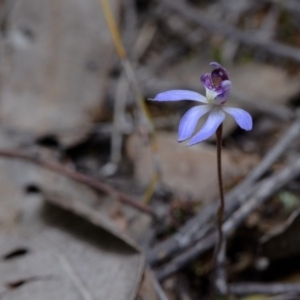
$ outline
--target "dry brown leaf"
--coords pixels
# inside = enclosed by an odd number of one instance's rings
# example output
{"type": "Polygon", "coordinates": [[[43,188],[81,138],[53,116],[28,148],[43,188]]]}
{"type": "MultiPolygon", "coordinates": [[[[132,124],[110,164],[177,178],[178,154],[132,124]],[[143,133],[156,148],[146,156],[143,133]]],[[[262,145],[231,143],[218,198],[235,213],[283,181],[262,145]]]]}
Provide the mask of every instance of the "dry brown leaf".
{"type": "MultiPolygon", "coordinates": [[[[92,127],[92,122],[101,115],[109,69],[114,55],[113,45],[99,1],[95,0],[82,1],[76,0],[23,0],[12,6],[12,10],[8,16],[5,46],[0,48],[3,70],[1,80],[1,106],[0,115],[2,124],[36,133],[38,135],[52,135],[56,136],[65,143],[71,143],[81,138],[92,127]]],[[[116,0],[109,0],[116,15],[119,10],[120,1],[116,0]]]]}

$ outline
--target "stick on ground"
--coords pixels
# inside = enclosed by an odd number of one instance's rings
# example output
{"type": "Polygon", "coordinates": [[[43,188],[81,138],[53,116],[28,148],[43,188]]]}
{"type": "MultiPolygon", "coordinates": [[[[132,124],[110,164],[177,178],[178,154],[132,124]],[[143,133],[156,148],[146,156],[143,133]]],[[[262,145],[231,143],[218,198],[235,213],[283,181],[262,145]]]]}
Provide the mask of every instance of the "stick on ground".
{"type": "MultiPolygon", "coordinates": [[[[282,170],[266,179],[262,183],[257,183],[255,187],[256,191],[250,199],[242,206],[223,224],[222,229],[225,236],[230,235],[245,219],[251,213],[267,200],[271,196],[282,188],[292,180],[300,175],[300,157],[297,160],[292,162],[282,170]]],[[[157,276],[159,280],[162,280],[178,271],[197,258],[206,251],[210,249],[215,245],[216,239],[216,230],[201,240],[188,250],[179,255],[157,271],[157,276]]]]}
{"type": "Polygon", "coordinates": [[[267,294],[271,295],[280,294],[288,294],[286,293],[293,294],[298,294],[298,298],[296,299],[299,299],[300,295],[300,284],[278,283],[269,283],[265,284],[252,282],[246,282],[244,283],[238,283],[230,284],[229,287],[230,293],[238,295],[257,294],[267,294]]]}
{"type": "Polygon", "coordinates": [[[69,168],[67,168],[60,164],[55,162],[46,161],[39,158],[9,150],[0,150],[0,157],[5,157],[11,159],[19,159],[27,161],[38,165],[65,176],[70,178],[76,181],[87,185],[93,188],[98,191],[103,192],[114,197],[123,203],[131,206],[143,212],[151,215],[156,216],[155,212],[151,208],[140,203],[133,199],[129,196],[104,183],[101,182],[94,178],[69,168]]]}

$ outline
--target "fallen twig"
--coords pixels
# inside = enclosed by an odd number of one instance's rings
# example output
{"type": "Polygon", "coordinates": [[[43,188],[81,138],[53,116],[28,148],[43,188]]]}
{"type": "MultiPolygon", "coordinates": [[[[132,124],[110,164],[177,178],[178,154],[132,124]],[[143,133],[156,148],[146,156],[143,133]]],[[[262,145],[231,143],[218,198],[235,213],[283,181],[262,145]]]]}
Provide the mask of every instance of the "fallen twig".
{"type": "MultiPolygon", "coordinates": [[[[300,157],[297,160],[291,163],[281,171],[258,183],[254,186],[256,191],[250,199],[242,206],[223,224],[222,228],[224,236],[228,236],[244,221],[246,217],[262,204],[272,195],[278,191],[293,179],[300,175],[300,157]]],[[[179,255],[163,267],[158,270],[157,275],[159,280],[162,280],[176,272],[201,255],[201,254],[210,249],[215,245],[216,239],[216,232],[214,231],[206,237],[198,242],[188,250],[179,255]]]]}
{"type": "MultiPolygon", "coordinates": [[[[156,293],[159,299],[160,300],[168,300],[168,299],[163,289],[157,279],[155,275],[153,274],[153,275],[152,279],[153,277],[154,286],[156,293]]],[[[151,271],[153,270],[149,269],[152,274],[153,272],[151,271]]]]}
{"type": "Polygon", "coordinates": [[[227,278],[226,265],[225,267],[226,261],[226,249],[227,241],[225,235],[219,251],[216,256],[216,260],[214,276],[214,286],[219,295],[227,295],[228,291],[227,278]]]}
{"type": "Polygon", "coordinates": [[[288,294],[286,293],[294,294],[298,294],[298,298],[296,299],[299,299],[300,291],[300,284],[280,283],[272,283],[264,284],[252,282],[246,282],[244,283],[238,283],[230,284],[229,287],[230,293],[238,295],[257,294],[267,294],[271,295],[280,294],[288,294]]]}
{"type": "Polygon", "coordinates": [[[89,176],[76,171],[65,167],[59,163],[47,161],[40,158],[24,154],[11,150],[0,150],[0,156],[12,159],[21,159],[41,166],[55,172],[63,175],[72,179],[76,181],[87,185],[93,188],[98,191],[103,192],[114,197],[123,203],[131,206],[143,212],[151,215],[156,216],[155,212],[151,208],[140,203],[133,199],[129,196],[117,190],[112,187],[93,178],[89,176]]]}
{"type": "Polygon", "coordinates": [[[216,233],[214,233],[209,235],[193,246],[193,248],[181,254],[161,268],[156,272],[156,276],[160,282],[161,281],[182,269],[183,268],[189,263],[193,261],[203,253],[211,249],[214,245],[217,237],[216,233]]]}

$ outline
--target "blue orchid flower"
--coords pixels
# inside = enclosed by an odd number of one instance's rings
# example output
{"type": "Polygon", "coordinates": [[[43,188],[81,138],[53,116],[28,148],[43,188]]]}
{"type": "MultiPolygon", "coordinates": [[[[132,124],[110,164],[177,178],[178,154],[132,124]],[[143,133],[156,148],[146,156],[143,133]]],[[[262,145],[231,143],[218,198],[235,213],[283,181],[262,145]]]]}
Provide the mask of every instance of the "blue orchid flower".
{"type": "Polygon", "coordinates": [[[219,126],[225,119],[225,112],[232,116],[241,128],[248,131],[252,129],[252,118],[250,114],[244,110],[239,108],[226,107],[225,105],[229,96],[232,87],[232,83],[229,79],[229,74],[227,70],[219,64],[215,62],[211,62],[210,65],[214,68],[211,73],[207,73],[201,76],[201,81],[206,90],[206,97],[196,92],[187,90],[172,90],[160,93],[153,99],[148,99],[155,101],[171,101],[190,100],[200,102],[201,104],[188,110],[182,118],[179,125],[178,136],[178,141],[181,142],[192,137],[187,146],[191,146],[200,142],[208,138],[213,135],[219,126]],[[200,118],[207,113],[209,113],[206,121],[200,130],[200,131],[193,135],[200,118]]]}

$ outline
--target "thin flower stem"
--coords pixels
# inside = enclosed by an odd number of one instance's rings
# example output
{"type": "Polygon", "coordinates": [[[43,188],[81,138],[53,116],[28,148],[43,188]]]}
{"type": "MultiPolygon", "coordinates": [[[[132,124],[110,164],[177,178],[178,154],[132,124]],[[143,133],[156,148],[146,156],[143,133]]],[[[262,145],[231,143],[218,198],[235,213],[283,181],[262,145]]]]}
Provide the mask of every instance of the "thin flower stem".
{"type": "Polygon", "coordinates": [[[220,199],[220,204],[217,215],[217,221],[218,235],[219,237],[216,249],[216,257],[218,257],[218,254],[221,249],[223,241],[223,236],[222,227],[224,211],[225,206],[224,197],[223,183],[222,172],[222,160],[221,158],[222,140],[223,124],[224,123],[220,124],[216,132],[217,142],[217,162],[218,180],[220,199]]]}
{"type": "Polygon", "coordinates": [[[216,244],[215,255],[214,259],[215,267],[214,285],[218,295],[226,296],[226,300],[228,295],[228,290],[226,276],[226,272],[224,264],[225,263],[226,247],[226,239],[224,239],[223,230],[222,230],[224,210],[225,206],[224,197],[223,183],[222,176],[222,162],[221,158],[222,142],[222,138],[223,124],[220,124],[216,132],[217,140],[217,159],[218,181],[220,197],[220,204],[217,215],[218,240],[216,244]]]}

